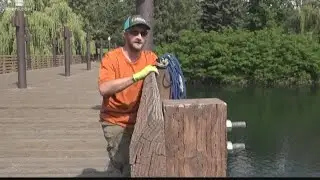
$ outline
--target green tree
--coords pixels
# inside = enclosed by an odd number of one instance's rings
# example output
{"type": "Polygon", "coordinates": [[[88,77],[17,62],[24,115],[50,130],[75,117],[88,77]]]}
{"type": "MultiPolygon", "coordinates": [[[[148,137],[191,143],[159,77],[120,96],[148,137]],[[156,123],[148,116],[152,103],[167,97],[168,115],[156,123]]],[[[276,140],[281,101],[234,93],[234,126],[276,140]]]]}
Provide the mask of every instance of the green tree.
{"type": "Polygon", "coordinates": [[[318,35],[320,34],[320,15],[319,10],[320,6],[320,2],[315,0],[313,1],[309,1],[304,3],[300,9],[299,7],[299,18],[300,32],[303,33],[309,33],[313,34],[318,35]]]}
{"type": "MultiPolygon", "coordinates": [[[[28,24],[30,32],[32,36],[31,43],[31,54],[41,54],[43,55],[52,53],[52,40],[57,37],[58,41],[59,51],[61,53],[63,49],[63,42],[62,31],[64,25],[68,26],[72,32],[73,36],[71,39],[72,45],[73,54],[80,45],[81,53],[85,53],[85,32],[83,31],[83,27],[82,18],[73,12],[65,0],[25,0],[25,6],[26,10],[25,13],[28,20],[28,24]]],[[[16,44],[15,29],[12,25],[11,18],[15,12],[9,9],[4,12],[0,17],[0,54],[16,54],[16,44]]]]}
{"type": "Polygon", "coordinates": [[[154,16],[155,21],[154,34],[154,44],[159,45],[166,43],[170,43],[178,39],[180,30],[194,30],[199,29],[199,22],[201,14],[201,8],[199,2],[194,0],[154,0],[155,7],[155,11],[154,16]]]}
{"type": "Polygon", "coordinates": [[[220,31],[224,28],[228,28],[237,29],[242,27],[244,22],[243,22],[246,10],[246,6],[245,0],[204,0],[201,4],[202,10],[203,12],[201,18],[201,26],[203,30],[208,31],[212,30],[216,31],[220,31]]]}
{"type": "Polygon", "coordinates": [[[125,0],[121,1],[117,0],[110,0],[106,1],[96,0],[68,0],[69,5],[76,13],[81,15],[84,19],[87,29],[92,33],[93,39],[97,40],[101,38],[105,40],[110,36],[111,36],[113,42],[118,44],[122,42],[122,37],[121,35],[122,31],[123,23],[128,16],[135,13],[135,1],[129,0],[125,0]]]}
{"type": "Polygon", "coordinates": [[[272,27],[277,27],[282,26],[282,28],[284,24],[287,24],[288,18],[293,18],[291,17],[295,15],[294,12],[294,5],[292,1],[290,0],[251,0],[246,3],[247,4],[248,12],[246,18],[245,17],[246,27],[250,30],[260,30],[267,27],[269,28],[272,27]]]}

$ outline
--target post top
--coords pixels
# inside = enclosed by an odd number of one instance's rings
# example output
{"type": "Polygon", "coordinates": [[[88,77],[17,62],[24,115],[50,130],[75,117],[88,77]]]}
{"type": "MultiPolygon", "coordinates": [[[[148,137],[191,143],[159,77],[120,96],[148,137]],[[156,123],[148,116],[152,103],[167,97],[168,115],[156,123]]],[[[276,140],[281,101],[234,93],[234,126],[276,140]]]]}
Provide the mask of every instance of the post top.
{"type": "Polygon", "coordinates": [[[183,99],[179,100],[167,99],[163,100],[163,104],[168,106],[183,105],[197,105],[201,104],[202,105],[215,104],[219,104],[228,105],[225,102],[217,98],[201,98],[197,99],[183,99]]]}

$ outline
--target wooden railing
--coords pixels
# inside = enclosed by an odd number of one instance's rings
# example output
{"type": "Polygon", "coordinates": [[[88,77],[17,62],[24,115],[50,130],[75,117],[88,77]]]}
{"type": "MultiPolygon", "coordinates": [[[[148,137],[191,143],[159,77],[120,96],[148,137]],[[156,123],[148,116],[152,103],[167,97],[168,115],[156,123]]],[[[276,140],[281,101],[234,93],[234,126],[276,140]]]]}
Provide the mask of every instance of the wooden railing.
{"type": "MultiPolygon", "coordinates": [[[[56,67],[59,66],[64,66],[64,55],[57,55],[55,60],[53,56],[31,56],[31,66],[27,69],[30,70],[39,69],[56,67]]],[[[15,55],[0,55],[0,74],[10,73],[13,72],[17,72],[18,67],[17,56],[15,55]]],[[[84,63],[85,61],[85,56],[77,55],[73,55],[72,57],[71,64],[75,64],[84,63]]],[[[26,60],[26,67],[28,63],[28,60],[26,60]]]]}

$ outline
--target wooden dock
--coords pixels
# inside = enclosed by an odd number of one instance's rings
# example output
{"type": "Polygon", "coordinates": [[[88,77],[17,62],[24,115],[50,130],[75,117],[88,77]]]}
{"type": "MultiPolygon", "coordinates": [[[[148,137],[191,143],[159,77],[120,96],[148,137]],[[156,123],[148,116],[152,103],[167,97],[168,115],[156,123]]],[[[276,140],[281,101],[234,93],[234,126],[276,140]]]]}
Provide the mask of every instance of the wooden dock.
{"type": "MultiPolygon", "coordinates": [[[[47,69],[42,69],[27,71],[27,77],[28,89],[18,89],[16,84],[17,80],[17,73],[0,74],[0,120],[1,124],[0,129],[0,177],[9,177],[87,177],[108,176],[104,171],[108,161],[106,149],[106,144],[99,121],[99,108],[101,99],[97,89],[98,63],[92,63],[92,71],[86,71],[86,64],[71,65],[71,76],[67,77],[63,76],[64,70],[64,66],[47,69]]],[[[118,176],[116,173],[111,176],[118,176]]]]}
{"type": "MultiPolygon", "coordinates": [[[[92,63],[92,70],[86,71],[86,64],[77,64],[71,65],[71,76],[64,77],[64,66],[27,71],[27,89],[17,89],[17,73],[0,74],[0,141],[0,177],[122,177],[118,171],[110,174],[105,171],[108,166],[108,157],[106,149],[106,143],[99,120],[99,112],[102,99],[98,91],[98,63],[92,63]]],[[[168,177],[226,177],[226,105],[223,101],[216,99],[165,100],[161,102],[160,96],[166,99],[169,91],[158,91],[155,76],[148,76],[146,80],[138,116],[138,122],[131,142],[130,149],[132,172],[133,177],[153,177],[157,176],[168,177]],[[193,171],[194,166],[201,167],[199,170],[193,171]],[[145,110],[150,114],[145,117],[145,110]],[[162,115],[162,108],[166,109],[162,115]]]]}

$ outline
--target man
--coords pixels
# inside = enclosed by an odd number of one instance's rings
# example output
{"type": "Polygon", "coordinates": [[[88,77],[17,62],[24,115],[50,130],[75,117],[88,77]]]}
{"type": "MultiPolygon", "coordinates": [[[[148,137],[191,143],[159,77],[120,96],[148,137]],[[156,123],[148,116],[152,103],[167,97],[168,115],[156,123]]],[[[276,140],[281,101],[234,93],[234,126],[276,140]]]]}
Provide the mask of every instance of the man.
{"type": "Polygon", "coordinates": [[[120,47],[106,53],[101,62],[99,73],[99,89],[100,93],[103,97],[102,107],[100,112],[100,116],[102,127],[107,144],[107,150],[110,158],[110,162],[107,171],[111,173],[115,170],[119,170],[123,176],[130,176],[129,151],[129,147],[139,105],[140,98],[142,93],[143,80],[149,73],[153,72],[158,73],[157,69],[155,66],[157,57],[153,52],[143,50],[150,27],[144,18],[138,15],[134,15],[127,18],[124,24],[124,31],[123,35],[125,43],[124,47],[120,47]]]}

